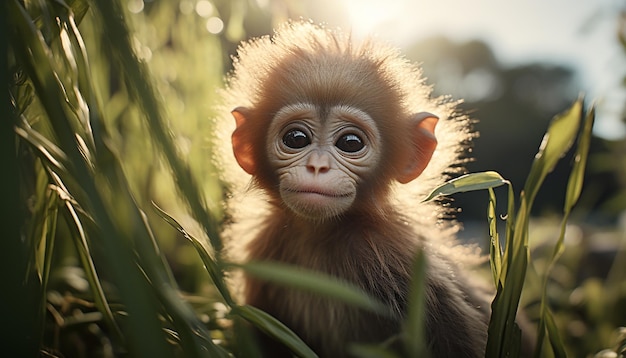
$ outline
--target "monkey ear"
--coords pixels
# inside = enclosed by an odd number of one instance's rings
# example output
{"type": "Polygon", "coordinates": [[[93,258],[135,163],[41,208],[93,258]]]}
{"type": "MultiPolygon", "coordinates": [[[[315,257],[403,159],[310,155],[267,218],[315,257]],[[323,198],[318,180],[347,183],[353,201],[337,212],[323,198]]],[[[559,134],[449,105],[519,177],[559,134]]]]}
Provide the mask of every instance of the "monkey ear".
{"type": "Polygon", "coordinates": [[[434,134],[435,127],[439,118],[431,113],[425,112],[421,112],[414,115],[410,120],[411,121],[410,128],[412,144],[411,150],[408,154],[408,162],[404,170],[398,175],[397,180],[401,183],[405,184],[415,179],[421,174],[428,164],[432,156],[437,145],[437,140],[434,134]]]}
{"type": "Polygon", "coordinates": [[[248,120],[250,110],[245,107],[237,107],[231,112],[236,122],[236,128],[232,134],[231,139],[233,150],[236,160],[242,169],[249,174],[254,175],[256,171],[255,160],[254,160],[252,143],[249,140],[250,137],[248,131],[250,130],[248,120]]]}

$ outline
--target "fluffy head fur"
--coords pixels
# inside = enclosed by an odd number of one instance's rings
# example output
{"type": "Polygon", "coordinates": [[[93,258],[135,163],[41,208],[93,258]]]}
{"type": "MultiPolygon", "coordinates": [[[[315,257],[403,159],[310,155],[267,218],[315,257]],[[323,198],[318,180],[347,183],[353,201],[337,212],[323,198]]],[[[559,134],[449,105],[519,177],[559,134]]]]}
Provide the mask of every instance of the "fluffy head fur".
{"type": "MultiPolygon", "coordinates": [[[[439,216],[444,213],[437,204],[419,204],[425,211],[415,210],[416,203],[450,175],[461,170],[467,144],[475,134],[471,130],[470,120],[455,111],[456,102],[447,97],[431,98],[431,87],[426,85],[420,68],[406,59],[394,47],[369,39],[357,44],[346,34],[306,22],[291,22],[278,29],[274,35],[258,38],[242,43],[233,62],[234,68],[228,77],[226,89],[222,93],[221,112],[226,117],[218,121],[219,138],[227,140],[235,127],[230,111],[239,106],[254,108],[251,124],[258,127],[253,133],[265,133],[267,122],[259,118],[270,117],[288,102],[307,102],[315,100],[328,106],[347,104],[365,111],[376,120],[381,132],[386,134],[383,158],[396,158],[398,153],[406,153],[402,146],[407,144],[406,133],[397,129],[401,127],[394,124],[396,120],[409,118],[411,114],[426,111],[439,116],[435,134],[438,140],[438,146],[431,162],[419,178],[406,185],[397,186],[395,198],[402,205],[408,205],[416,218],[431,217],[434,211],[439,216]],[[320,67],[328,68],[327,63],[331,63],[333,72],[316,70],[320,67]],[[364,87],[372,90],[363,92],[364,87]]],[[[250,182],[248,178],[233,161],[231,153],[227,151],[222,153],[220,166],[226,169],[226,180],[235,186],[233,192],[237,193],[250,182]]],[[[256,161],[264,168],[269,168],[265,154],[258,151],[256,161]]],[[[261,148],[266,137],[259,135],[249,140],[256,143],[255,147],[261,148]]],[[[262,186],[270,186],[276,183],[256,183],[262,186]]],[[[397,171],[398,167],[392,167],[388,170],[397,171]]],[[[220,145],[222,149],[229,145],[220,145]]]]}

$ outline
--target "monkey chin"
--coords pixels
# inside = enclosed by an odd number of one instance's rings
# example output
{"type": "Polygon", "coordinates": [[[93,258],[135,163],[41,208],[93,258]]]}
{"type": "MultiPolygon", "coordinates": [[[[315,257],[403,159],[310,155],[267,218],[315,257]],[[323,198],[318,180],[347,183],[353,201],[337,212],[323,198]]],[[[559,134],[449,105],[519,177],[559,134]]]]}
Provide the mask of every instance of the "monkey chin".
{"type": "Polygon", "coordinates": [[[325,221],[338,216],[347,211],[352,205],[356,197],[356,193],[335,193],[328,191],[316,189],[317,190],[303,189],[296,190],[292,189],[281,189],[280,193],[283,201],[292,212],[298,216],[313,221],[325,221]]]}

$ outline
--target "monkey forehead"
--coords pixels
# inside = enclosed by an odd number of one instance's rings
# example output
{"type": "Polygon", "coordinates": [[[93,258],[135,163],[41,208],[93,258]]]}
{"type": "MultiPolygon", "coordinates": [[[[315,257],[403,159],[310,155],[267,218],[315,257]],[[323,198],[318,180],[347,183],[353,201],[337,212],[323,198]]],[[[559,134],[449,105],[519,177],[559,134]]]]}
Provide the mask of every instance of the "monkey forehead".
{"type": "Polygon", "coordinates": [[[272,118],[272,124],[276,123],[280,123],[294,119],[306,117],[309,118],[318,117],[318,112],[316,106],[310,103],[296,103],[292,104],[288,104],[280,108],[272,118]]]}
{"type": "Polygon", "coordinates": [[[311,101],[320,105],[332,105],[349,104],[364,110],[377,120],[381,117],[398,118],[392,114],[403,109],[407,112],[416,112],[427,110],[423,105],[428,102],[431,87],[424,86],[420,68],[401,56],[398,49],[385,44],[369,40],[358,43],[353,42],[351,36],[305,22],[294,22],[279,28],[272,38],[268,36],[251,40],[242,44],[234,61],[234,69],[227,81],[229,85],[227,96],[237,104],[262,109],[264,113],[274,113],[286,103],[311,101]]]}
{"type": "Polygon", "coordinates": [[[261,103],[280,105],[291,101],[300,102],[311,102],[323,109],[335,106],[346,105],[361,109],[373,117],[377,116],[378,109],[385,107],[387,112],[402,110],[403,94],[401,89],[395,81],[382,70],[378,64],[361,57],[354,57],[349,54],[342,54],[302,52],[285,58],[282,62],[276,63],[268,79],[259,86],[258,98],[261,103]]]}
{"type": "Polygon", "coordinates": [[[305,103],[298,103],[288,104],[280,108],[272,118],[272,122],[281,122],[299,118],[313,118],[318,119],[320,123],[326,123],[332,118],[338,118],[349,122],[353,122],[358,125],[363,123],[376,129],[376,123],[367,112],[349,105],[321,106],[311,103],[303,102],[305,103]]]}

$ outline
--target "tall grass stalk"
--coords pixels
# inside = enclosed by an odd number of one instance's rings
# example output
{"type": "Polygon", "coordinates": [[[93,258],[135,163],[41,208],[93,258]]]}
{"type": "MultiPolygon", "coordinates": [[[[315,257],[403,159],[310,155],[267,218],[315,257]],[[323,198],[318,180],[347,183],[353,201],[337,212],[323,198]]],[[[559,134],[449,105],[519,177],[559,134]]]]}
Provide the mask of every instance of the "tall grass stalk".
{"type": "MultiPolygon", "coordinates": [[[[87,275],[96,305],[110,326],[118,345],[138,357],[168,357],[174,354],[159,317],[164,317],[167,325],[175,327],[181,348],[187,356],[225,356],[224,351],[213,343],[208,332],[192,310],[180,298],[169,268],[165,263],[141,209],[136,205],[116,154],[109,146],[109,138],[99,102],[96,97],[84,44],[75,22],[73,8],[84,9],[87,4],[82,1],[73,1],[72,7],[61,2],[37,2],[25,4],[18,1],[10,0],[8,6],[12,39],[11,48],[17,64],[27,78],[24,86],[32,86],[34,99],[41,109],[37,131],[30,127],[33,119],[24,117],[17,124],[17,135],[32,147],[32,152],[48,177],[48,185],[57,196],[83,267],[87,275]],[[111,275],[125,311],[114,314],[103,291],[90,248],[95,243],[102,247],[102,265],[111,275]],[[127,215],[127,221],[122,222],[115,216],[120,210],[127,215]]],[[[52,251],[54,225],[42,226],[42,242],[52,251]]],[[[51,258],[49,253],[44,256],[44,278],[51,258]]],[[[38,307],[44,307],[43,295],[35,295],[41,299],[38,307]]],[[[20,113],[28,109],[15,106],[14,110],[20,113]]],[[[150,82],[148,76],[134,81],[150,82]]],[[[26,93],[15,87],[15,94],[26,93]]],[[[45,218],[55,219],[44,211],[45,218]]],[[[15,103],[28,102],[18,98],[15,103]]]]}
{"type": "MultiPolygon", "coordinates": [[[[573,104],[569,110],[553,119],[545,135],[519,198],[519,207],[515,207],[514,192],[510,183],[494,172],[474,173],[453,180],[435,189],[427,200],[438,196],[473,190],[488,189],[489,201],[487,213],[490,239],[490,260],[492,274],[497,292],[493,301],[486,355],[490,357],[518,357],[521,349],[521,331],[515,322],[529,259],[529,225],[530,213],[535,198],[547,174],[553,170],[557,163],[569,149],[578,135],[579,141],[576,150],[575,162],[569,179],[560,236],[558,237],[551,263],[552,266],[563,249],[563,242],[566,220],[580,193],[590,140],[594,116],[592,109],[585,118],[584,130],[579,135],[579,129],[583,114],[583,101],[580,99],[573,104]],[[505,217],[506,223],[505,244],[504,251],[500,246],[500,238],[496,224],[497,216],[496,201],[493,189],[504,184],[508,184],[508,211],[505,217]]],[[[540,354],[543,341],[546,334],[551,342],[553,353],[558,357],[564,357],[564,349],[546,300],[547,280],[550,270],[548,269],[544,277],[540,322],[536,355],[540,354]]]]}

